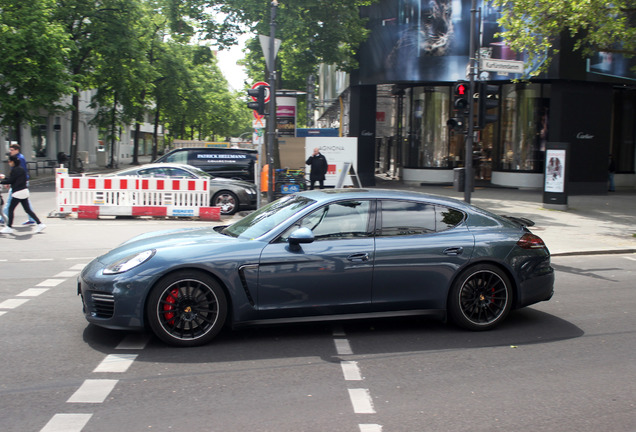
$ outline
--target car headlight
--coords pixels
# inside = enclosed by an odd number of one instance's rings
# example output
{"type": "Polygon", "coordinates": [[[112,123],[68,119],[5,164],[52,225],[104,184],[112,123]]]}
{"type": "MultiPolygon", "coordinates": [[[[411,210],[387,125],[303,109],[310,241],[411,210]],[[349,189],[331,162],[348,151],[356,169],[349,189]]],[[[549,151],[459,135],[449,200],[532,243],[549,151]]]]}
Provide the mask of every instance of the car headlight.
{"type": "Polygon", "coordinates": [[[156,250],[148,250],[126,257],[108,266],[103,270],[103,274],[116,274],[125,272],[130,270],[140,265],[148,260],[155,254],[156,250]]]}

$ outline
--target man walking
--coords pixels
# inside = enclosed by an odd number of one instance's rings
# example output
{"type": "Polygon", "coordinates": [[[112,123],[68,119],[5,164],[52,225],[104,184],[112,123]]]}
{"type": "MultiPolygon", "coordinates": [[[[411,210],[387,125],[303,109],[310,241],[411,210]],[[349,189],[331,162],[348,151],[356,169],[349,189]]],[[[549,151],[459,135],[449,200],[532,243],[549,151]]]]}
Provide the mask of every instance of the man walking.
{"type": "Polygon", "coordinates": [[[327,161],[324,155],[320,154],[319,148],[315,148],[312,155],[307,159],[306,164],[310,166],[310,189],[313,190],[315,182],[318,181],[320,189],[324,189],[324,185],[325,175],[327,173],[328,165],[327,161]]]}

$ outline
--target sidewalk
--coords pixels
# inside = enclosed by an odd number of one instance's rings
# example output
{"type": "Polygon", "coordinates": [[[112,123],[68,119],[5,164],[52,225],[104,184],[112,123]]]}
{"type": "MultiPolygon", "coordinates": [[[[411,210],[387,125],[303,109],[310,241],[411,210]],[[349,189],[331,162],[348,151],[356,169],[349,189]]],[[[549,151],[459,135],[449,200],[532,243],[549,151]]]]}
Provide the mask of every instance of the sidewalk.
{"type": "MultiPolygon", "coordinates": [[[[620,253],[636,253],[636,190],[622,190],[606,195],[576,195],[568,197],[568,209],[564,211],[543,209],[543,194],[541,190],[524,190],[496,187],[478,187],[471,194],[471,204],[488,210],[494,213],[525,217],[535,222],[535,226],[529,228],[544,240],[553,255],[566,255],[620,253]]],[[[464,201],[464,193],[455,191],[451,185],[440,185],[407,186],[400,181],[387,179],[381,176],[376,176],[376,188],[409,190],[451,197],[464,201]]],[[[42,174],[30,180],[32,184],[51,182],[54,178],[54,174],[42,174]]],[[[92,167],[85,174],[98,174],[113,171],[112,169],[92,167]]],[[[141,156],[140,163],[148,163],[150,158],[141,156]]],[[[120,169],[129,166],[123,164],[120,169]]]]}

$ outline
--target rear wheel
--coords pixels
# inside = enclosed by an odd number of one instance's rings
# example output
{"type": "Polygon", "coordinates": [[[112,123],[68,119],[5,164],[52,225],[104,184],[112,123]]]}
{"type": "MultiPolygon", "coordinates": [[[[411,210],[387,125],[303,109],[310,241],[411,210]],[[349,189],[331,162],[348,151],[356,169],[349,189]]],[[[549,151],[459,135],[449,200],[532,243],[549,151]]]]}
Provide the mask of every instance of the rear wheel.
{"type": "Polygon", "coordinates": [[[151,292],[147,305],[148,322],[155,335],[168,344],[184,347],[204,345],[209,342],[217,335],[224,325],[227,315],[227,301],[224,291],[214,279],[203,273],[196,271],[180,271],[162,279],[151,292]]]}
{"type": "Polygon", "coordinates": [[[237,197],[234,193],[227,191],[222,191],[215,194],[210,205],[222,208],[221,209],[221,214],[226,215],[231,215],[235,213],[238,209],[239,201],[237,197]]]}
{"type": "Polygon", "coordinates": [[[480,264],[467,269],[461,273],[451,289],[448,308],[451,319],[458,325],[469,330],[487,330],[496,326],[508,315],[512,305],[512,287],[509,279],[504,272],[495,266],[488,264],[480,264]]]}

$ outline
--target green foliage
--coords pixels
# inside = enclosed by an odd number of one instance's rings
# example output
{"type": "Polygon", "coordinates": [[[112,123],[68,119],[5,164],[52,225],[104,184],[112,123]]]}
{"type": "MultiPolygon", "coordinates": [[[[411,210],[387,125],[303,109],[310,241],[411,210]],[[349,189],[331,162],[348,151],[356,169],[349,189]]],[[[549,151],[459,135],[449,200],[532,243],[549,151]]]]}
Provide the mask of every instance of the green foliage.
{"type": "MultiPolygon", "coordinates": [[[[114,136],[117,126],[144,122],[150,113],[166,126],[171,136],[180,138],[221,139],[250,131],[253,118],[251,111],[246,108],[244,91],[231,93],[210,48],[199,43],[196,38],[213,39],[220,49],[235,43],[238,35],[244,32],[269,35],[271,2],[262,0],[99,0],[0,0],[0,123],[18,129],[19,125],[34,118],[43,109],[50,111],[66,109],[72,111],[72,136],[79,130],[79,95],[82,91],[95,90],[92,102],[97,114],[92,123],[114,136]],[[58,106],[65,95],[72,95],[72,106],[58,106]]],[[[364,21],[360,18],[359,7],[371,4],[375,0],[287,0],[278,5],[277,35],[283,42],[278,56],[279,88],[304,89],[306,80],[320,62],[335,64],[345,71],[356,67],[356,48],[368,36],[364,21]]],[[[246,63],[253,78],[264,79],[264,58],[256,37],[249,42],[246,63]]]]}
{"type": "MultiPolygon", "coordinates": [[[[501,8],[503,15],[499,23],[505,30],[501,34],[515,51],[528,53],[530,62],[546,54],[559,52],[554,45],[560,36],[569,34],[576,40],[575,49],[579,50],[583,56],[591,56],[600,51],[621,54],[628,57],[636,55],[636,3],[632,0],[619,0],[609,2],[605,0],[492,0],[493,5],[501,8]]],[[[551,56],[548,54],[548,61],[536,74],[546,70],[551,56]]]]}
{"type": "MultiPolygon", "coordinates": [[[[352,70],[359,66],[355,57],[359,44],[367,39],[368,31],[365,26],[366,21],[360,17],[359,8],[377,2],[375,0],[287,0],[278,3],[276,19],[276,37],[282,41],[277,60],[277,69],[281,71],[279,88],[304,89],[307,77],[314,72],[319,63],[335,64],[342,70],[352,70]]],[[[206,25],[207,37],[226,42],[232,39],[227,36],[227,32],[239,32],[246,29],[252,33],[270,36],[270,24],[271,2],[259,0],[226,0],[212,3],[227,17],[222,22],[208,21],[206,25]]],[[[246,63],[249,75],[256,80],[264,77],[265,62],[257,36],[247,44],[246,63]]]]}
{"type": "Polygon", "coordinates": [[[38,0],[20,1],[0,0],[0,124],[17,128],[23,122],[31,122],[35,117],[39,108],[54,110],[61,108],[58,104],[63,95],[70,92],[69,77],[65,68],[65,60],[69,52],[69,43],[68,36],[59,24],[50,22],[55,5],[54,0],[38,0]]]}

